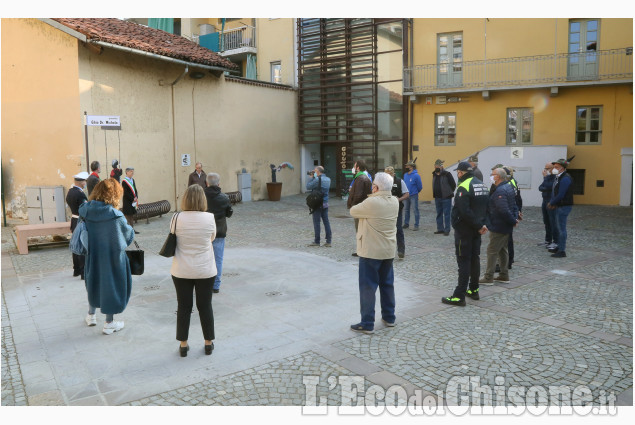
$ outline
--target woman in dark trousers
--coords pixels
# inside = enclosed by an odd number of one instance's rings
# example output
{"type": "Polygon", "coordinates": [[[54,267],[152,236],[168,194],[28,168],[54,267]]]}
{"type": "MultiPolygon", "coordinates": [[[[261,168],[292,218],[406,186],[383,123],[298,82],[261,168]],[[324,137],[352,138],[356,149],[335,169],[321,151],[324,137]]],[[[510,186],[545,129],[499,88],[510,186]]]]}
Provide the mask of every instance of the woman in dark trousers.
{"type": "Polygon", "coordinates": [[[216,232],[214,215],[207,212],[207,201],[203,190],[199,184],[188,186],[182,198],[181,207],[182,212],[175,214],[171,222],[171,229],[176,235],[177,245],[170,272],[175,286],[178,305],[176,339],[181,342],[179,350],[181,357],[186,357],[189,349],[188,339],[190,320],[193,304],[193,290],[196,295],[196,304],[199,315],[205,343],[205,354],[210,355],[214,347],[214,323],[212,307],[212,289],[217,272],[212,245],[216,232]]]}

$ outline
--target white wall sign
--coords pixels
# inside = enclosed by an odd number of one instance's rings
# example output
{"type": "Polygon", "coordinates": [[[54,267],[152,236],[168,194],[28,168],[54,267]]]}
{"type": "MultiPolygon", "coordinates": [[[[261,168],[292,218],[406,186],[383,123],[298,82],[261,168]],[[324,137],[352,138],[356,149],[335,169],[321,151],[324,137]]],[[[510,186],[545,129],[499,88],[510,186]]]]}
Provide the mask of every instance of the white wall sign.
{"type": "Polygon", "coordinates": [[[511,159],[523,159],[523,148],[521,147],[512,147],[511,150],[511,159]]]}
{"type": "Polygon", "coordinates": [[[436,104],[446,104],[447,102],[446,96],[436,96],[436,104]]]}
{"type": "Polygon", "coordinates": [[[87,121],[86,125],[91,126],[120,126],[120,116],[105,116],[87,115],[86,120],[87,121]]]}
{"type": "Polygon", "coordinates": [[[191,159],[190,154],[183,154],[182,156],[182,160],[181,164],[183,167],[190,166],[191,164],[191,159]]]}

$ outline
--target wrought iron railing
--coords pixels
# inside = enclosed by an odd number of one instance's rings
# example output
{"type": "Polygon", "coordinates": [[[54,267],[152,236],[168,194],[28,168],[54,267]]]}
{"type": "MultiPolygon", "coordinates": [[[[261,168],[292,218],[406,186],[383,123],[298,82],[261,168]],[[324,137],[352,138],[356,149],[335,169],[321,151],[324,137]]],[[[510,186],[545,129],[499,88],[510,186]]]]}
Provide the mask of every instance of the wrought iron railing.
{"type": "Polygon", "coordinates": [[[255,27],[249,26],[242,26],[234,29],[226,30],[222,33],[222,44],[221,51],[225,52],[246,47],[256,47],[256,41],[255,36],[256,34],[255,27]]]}
{"type": "Polygon", "coordinates": [[[633,63],[632,48],[617,49],[578,53],[570,53],[551,55],[543,55],[441,64],[422,65],[404,68],[404,94],[418,94],[434,92],[453,91],[460,89],[490,89],[523,86],[541,86],[556,83],[583,81],[633,79],[633,63]]]}

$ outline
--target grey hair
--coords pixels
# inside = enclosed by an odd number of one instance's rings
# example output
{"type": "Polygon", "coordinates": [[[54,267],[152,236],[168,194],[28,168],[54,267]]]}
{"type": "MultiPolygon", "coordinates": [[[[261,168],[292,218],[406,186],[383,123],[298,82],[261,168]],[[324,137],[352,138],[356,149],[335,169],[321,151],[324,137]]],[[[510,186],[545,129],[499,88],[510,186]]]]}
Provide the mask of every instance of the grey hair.
{"type": "Polygon", "coordinates": [[[392,176],[384,172],[378,172],[373,180],[373,184],[377,185],[379,191],[390,191],[392,188],[394,180],[392,176]]]}
{"type": "Polygon", "coordinates": [[[195,167],[199,165],[201,165],[202,168],[202,163],[200,162],[196,162],[195,165],[195,167]]]}
{"type": "Polygon", "coordinates": [[[324,168],[321,166],[317,166],[316,168],[322,175],[324,172],[324,168]]]}
{"type": "Polygon", "coordinates": [[[220,177],[219,174],[215,173],[208,173],[206,179],[207,185],[211,187],[212,186],[218,186],[220,181],[220,177]]]}
{"type": "Polygon", "coordinates": [[[496,169],[492,171],[499,176],[499,177],[502,181],[506,181],[507,179],[507,175],[506,171],[502,168],[496,168],[496,169]]]}

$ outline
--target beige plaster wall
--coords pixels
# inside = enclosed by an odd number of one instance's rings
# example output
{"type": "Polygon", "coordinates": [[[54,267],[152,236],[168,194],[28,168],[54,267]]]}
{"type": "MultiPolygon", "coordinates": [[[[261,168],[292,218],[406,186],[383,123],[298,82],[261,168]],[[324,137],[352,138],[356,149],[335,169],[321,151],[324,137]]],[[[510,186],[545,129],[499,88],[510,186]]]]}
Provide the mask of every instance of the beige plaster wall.
{"type": "Polygon", "coordinates": [[[5,193],[6,212],[8,217],[26,218],[26,205],[25,190],[27,186],[64,186],[66,191],[73,183],[72,175],[86,169],[83,153],[82,117],[79,112],[77,40],[36,19],[1,19],[1,61],[2,107],[1,122],[2,176],[5,193]]]}
{"type": "Polygon", "coordinates": [[[271,62],[280,61],[281,65],[282,84],[289,85],[295,85],[295,76],[294,35],[296,31],[293,18],[278,18],[274,19],[262,18],[256,19],[257,43],[258,52],[257,55],[257,65],[258,79],[264,81],[271,82],[271,73],[270,66],[271,62]]]}

